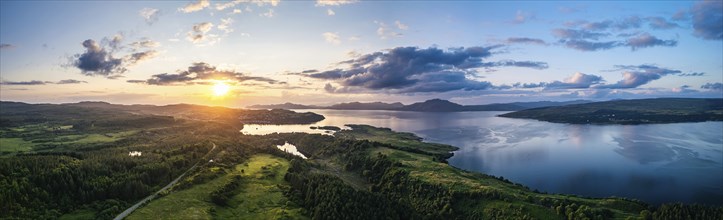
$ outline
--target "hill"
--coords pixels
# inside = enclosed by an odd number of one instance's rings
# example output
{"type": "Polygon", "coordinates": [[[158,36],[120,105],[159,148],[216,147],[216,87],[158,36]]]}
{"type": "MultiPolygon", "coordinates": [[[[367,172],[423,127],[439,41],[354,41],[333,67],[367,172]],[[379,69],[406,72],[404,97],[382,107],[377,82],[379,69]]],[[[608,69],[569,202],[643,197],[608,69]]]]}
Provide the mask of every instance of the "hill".
{"type": "Polygon", "coordinates": [[[692,122],[715,121],[723,121],[723,99],[666,98],[652,99],[620,100],[551,107],[534,108],[500,115],[502,117],[534,119],[544,121],[560,123],[583,124],[638,124],[661,123],[692,122]]]}
{"type": "Polygon", "coordinates": [[[290,103],[266,105],[253,105],[247,107],[254,109],[323,109],[346,110],[380,110],[403,111],[432,112],[452,112],[475,111],[515,111],[532,108],[552,106],[559,106],[571,104],[589,103],[589,101],[581,100],[562,102],[545,101],[535,102],[500,103],[481,105],[461,105],[447,100],[437,99],[433,99],[422,102],[418,102],[409,105],[405,105],[399,102],[392,103],[376,102],[367,103],[355,102],[343,103],[326,106],[305,105],[290,103]]]}

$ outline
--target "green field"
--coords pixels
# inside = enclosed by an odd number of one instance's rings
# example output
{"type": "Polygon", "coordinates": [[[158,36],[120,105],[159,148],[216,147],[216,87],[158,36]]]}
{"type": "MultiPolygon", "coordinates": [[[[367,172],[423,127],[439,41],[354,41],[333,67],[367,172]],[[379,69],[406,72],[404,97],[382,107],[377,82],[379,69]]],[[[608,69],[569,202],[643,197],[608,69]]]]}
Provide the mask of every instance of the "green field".
{"type": "Polygon", "coordinates": [[[31,151],[35,145],[34,143],[26,141],[21,138],[0,138],[0,152],[16,152],[31,151]]]}
{"type": "MultiPolygon", "coordinates": [[[[254,156],[243,164],[238,164],[231,169],[227,169],[226,173],[214,179],[202,184],[196,184],[187,189],[173,192],[163,197],[156,199],[128,216],[128,220],[137,219],[212,219],[216,218],[223,219],[307,219],[301,215],[302,209],[297,207],[284,196],[281,187],[288,187],[283,177],[289,167],[287,160],[269,155],[262,154],[254,156]],[[219,206],[211,202],[210,197],[211,192],[221,187],[236,175],[241,175],[243,179],[241,186],[236,195],[229,201],[227,206],[219,206]]],[[[201,172],[223,172],[217,167],[213,167],[201,172]]]]}

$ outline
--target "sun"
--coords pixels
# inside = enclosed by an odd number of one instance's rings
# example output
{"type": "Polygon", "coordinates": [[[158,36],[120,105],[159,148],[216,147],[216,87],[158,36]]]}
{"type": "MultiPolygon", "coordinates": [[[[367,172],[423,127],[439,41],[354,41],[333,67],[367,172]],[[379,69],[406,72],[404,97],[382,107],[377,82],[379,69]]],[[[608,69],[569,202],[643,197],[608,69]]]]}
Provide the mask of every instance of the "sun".
{"type": "Polygon", "coordinates": [[[230,90],[230,86],[223,82],[218,82],[214,84],[212,88],[214,97],[215,96],[223,96],[227,94],[230,90]]]}

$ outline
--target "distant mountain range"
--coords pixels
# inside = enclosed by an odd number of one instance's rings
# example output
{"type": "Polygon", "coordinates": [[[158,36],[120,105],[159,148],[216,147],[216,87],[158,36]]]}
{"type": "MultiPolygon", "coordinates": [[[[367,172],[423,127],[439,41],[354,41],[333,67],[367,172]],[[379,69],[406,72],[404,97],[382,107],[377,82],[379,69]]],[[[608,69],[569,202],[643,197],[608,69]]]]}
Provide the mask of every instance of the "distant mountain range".
{"type": "Polygon", "coordinates": [[[543,101],[537,102],[519,102],[499,104],[475,105],[462,105],[446,100],[436,99],[433,99],[422,102],[415,103],[407,105],[397,102],[393,103],[373,102],[368,103],[354,102],[336,104],[328,106],[305,105],[290,103],[266,105],[256,105],[248,106],[248,108],[265,109],[323,109],[346,110],[381,110],[404,111],[429,112],[451,112],[474,111],[517,111],[527,109],[543,107],[559,106],[588,103],[591,101],[581,100],[562,102],[543,101]]]}

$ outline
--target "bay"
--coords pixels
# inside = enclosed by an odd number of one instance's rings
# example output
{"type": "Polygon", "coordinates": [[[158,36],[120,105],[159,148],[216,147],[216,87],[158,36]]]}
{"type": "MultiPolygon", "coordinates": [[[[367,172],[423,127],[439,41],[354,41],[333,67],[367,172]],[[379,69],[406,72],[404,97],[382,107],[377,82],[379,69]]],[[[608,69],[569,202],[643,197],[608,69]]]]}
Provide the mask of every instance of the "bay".
{"type": "Polygon", "coordinates": [[[301,132],[330,134],[330,131],[311,129],[310,126],[335,126],[343,128],[345,124],[366,124],[379,127],[387,127],[396,131],[413,132],[427,141],[452,145],[460,148],[449,161],[450,165],[466,170],[499,176],[543,192],[570,194],[591,197],[608,197],[613,196],[637,199],[653,204],[669,202],[723,204],[723,122],[684,123],[641,125],[575,125],[550,123],[533,120],[495,117],[506,112],[463,112],[441,113],[367,110],[297,110],[314,112],[324,115],[327,119],[310,125],[246,125],[241,132],[248,134],[264,134],[276,132],[301,132]]]}

